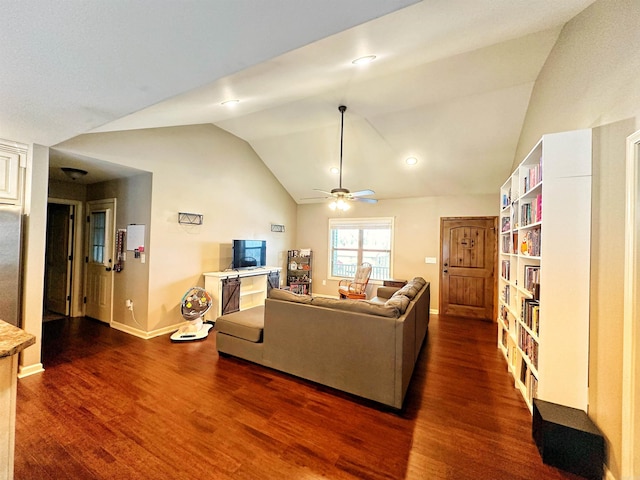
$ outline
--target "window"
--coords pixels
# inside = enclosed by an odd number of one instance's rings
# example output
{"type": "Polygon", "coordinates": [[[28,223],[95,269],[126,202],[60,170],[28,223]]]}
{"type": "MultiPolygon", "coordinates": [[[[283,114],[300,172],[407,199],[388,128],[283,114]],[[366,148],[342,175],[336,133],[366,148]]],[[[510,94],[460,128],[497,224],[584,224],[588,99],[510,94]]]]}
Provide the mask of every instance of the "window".
{"type": "Polygon", "coordinates": [[[363,219],[329,219],[329,232],[330,236],[329,243],[329,269],[331,277],[344,278],[352,278],[358,265],[364,262],[369,262],[372,266],[371,280],[380,280],[392,278],[392,261],[393,218],[367,218],[363,219]]]}
{"type": "Polygon", "coordinates": [[[106,228],[106,212],[101,211],[91,213],[91,261],[97,263],[104,263],[106,228]]]}

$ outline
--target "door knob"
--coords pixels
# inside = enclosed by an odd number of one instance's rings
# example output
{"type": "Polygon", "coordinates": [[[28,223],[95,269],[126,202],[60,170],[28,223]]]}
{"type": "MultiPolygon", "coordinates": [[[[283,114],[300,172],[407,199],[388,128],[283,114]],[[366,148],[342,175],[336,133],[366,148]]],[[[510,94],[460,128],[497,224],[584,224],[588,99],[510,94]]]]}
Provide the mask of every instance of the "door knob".
{"type": "Polygon", "coordinates": [[[443,272],[444,273],[448,273],[448,269],[444,269],[443,272]]]}

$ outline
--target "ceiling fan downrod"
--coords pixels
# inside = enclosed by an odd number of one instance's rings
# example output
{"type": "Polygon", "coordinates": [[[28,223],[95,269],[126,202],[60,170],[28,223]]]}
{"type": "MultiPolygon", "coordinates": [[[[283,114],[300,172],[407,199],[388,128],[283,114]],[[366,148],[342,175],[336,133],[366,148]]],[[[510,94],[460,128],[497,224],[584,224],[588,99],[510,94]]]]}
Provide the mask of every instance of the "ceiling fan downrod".
{"type": "Polygon", "coordinates": [[[339,177],[339,189],[342,190],[342,175],[343,153],[343,143],[344,121],[344,112],[346,111],[347,107],[343,105],[339,105],[339,110],[341,113],[341,123],[340,146],[340,154],[339,177]]]}

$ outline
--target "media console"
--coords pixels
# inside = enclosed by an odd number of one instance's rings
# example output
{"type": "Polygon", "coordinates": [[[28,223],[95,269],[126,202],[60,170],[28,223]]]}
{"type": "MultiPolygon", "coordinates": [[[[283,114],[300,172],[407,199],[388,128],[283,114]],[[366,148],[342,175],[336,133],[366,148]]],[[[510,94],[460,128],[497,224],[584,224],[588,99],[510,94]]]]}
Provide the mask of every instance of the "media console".
{"type": "Polygon", "coordinates": [[[264,304],[267,295],[270,288],[279,288],[281,267],[260,267],[248,269],[230,270],[215,272],[207,272],[203,273],[205,280],[205,289],[212,297],[212,306],[205,316],[205,320],[214,321],[220,316],[264,304]]]}

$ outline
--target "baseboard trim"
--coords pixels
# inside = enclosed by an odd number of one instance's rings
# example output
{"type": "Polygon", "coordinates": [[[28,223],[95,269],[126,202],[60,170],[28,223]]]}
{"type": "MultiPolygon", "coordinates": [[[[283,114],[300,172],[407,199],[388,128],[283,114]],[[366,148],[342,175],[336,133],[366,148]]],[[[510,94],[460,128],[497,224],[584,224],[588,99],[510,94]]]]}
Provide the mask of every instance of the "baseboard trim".
{"type": "Polygon", "coordinates": [[[170,333],[172,333],[180,328],[184,323],[184,322],[148,332],[114,321],[115,322],[111,322],[111,327],[117,330],[130,334],[139,338],[145,339],[149,339],[153,338],[170,333]]]}
{"type": "Polygon", "coordinates": [[[616,478],[607,467],[605,464],[604,468],[605,474],[605,480],[617,480],[616,478]]]}
{"type": "Polygon", "coordinates": [[[19,366],[18,373],[18,378],[24,378],[35,374],[44,372],[43,364],[41,363],[25,366],[19,366]]]}

